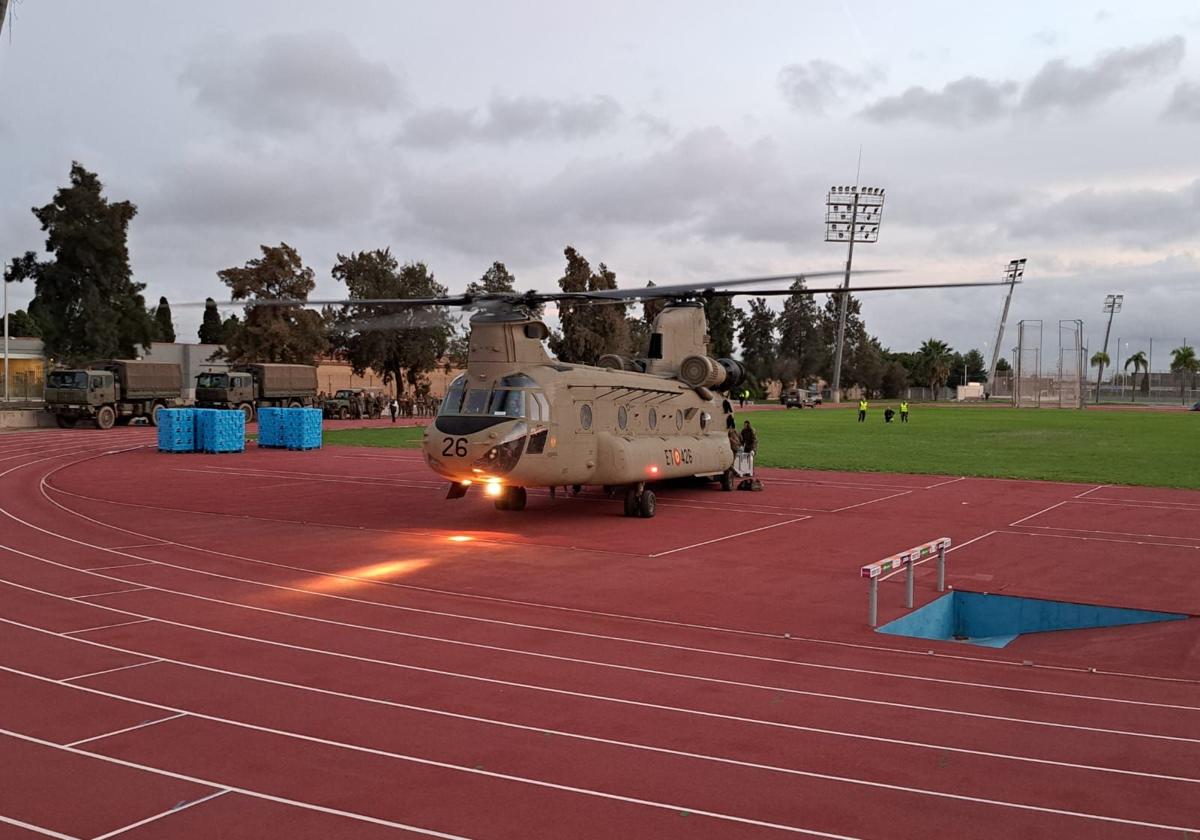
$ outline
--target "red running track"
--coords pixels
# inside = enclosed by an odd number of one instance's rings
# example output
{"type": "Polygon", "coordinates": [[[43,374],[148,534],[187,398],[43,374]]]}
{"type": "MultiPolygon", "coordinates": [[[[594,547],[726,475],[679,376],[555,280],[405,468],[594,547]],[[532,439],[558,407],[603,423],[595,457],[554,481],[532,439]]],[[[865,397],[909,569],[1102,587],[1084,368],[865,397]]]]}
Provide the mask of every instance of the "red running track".
{"type": "MultiPolygon", "coordinates": [[[[1199,583],[1181,570],[1200,560],[1200,494],[1150,489],[900,475],[765,471],[767,492],[726,494],[704,488],[663,488],[654,521],[626,520],[617,503],[593,492],[556,500],[534,493],[525,513],[500,513],[478,497],[451,503],[413,452],[334,448],[308,453],[252,450],[237,456],[159,455],[146,429],[0,435],[0,750],[0,838],[652,837],[1178,837],[1200,829],[1200,643],[1196,621],[1024,636],[1001,650],[879,636],[866,627],[861,564],[938,535],[954,539],[948,582],[959,588],[1194,613],[1199,583]]],[[[901,615],[902,587],[897,577],[881,586],[882,619],[901,615]]],[[[931,569],[920,568],[918,600],[934,598],[931,569]]]]}

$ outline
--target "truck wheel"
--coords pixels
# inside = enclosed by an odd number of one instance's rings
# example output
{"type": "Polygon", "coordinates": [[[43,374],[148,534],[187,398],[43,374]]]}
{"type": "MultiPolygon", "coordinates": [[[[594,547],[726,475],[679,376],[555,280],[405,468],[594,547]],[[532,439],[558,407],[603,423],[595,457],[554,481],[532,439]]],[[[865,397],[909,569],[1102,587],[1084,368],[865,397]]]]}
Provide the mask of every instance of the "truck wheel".
{"type": "Polygon", "coordinates": [[[148,416],[148,421],[151,426],[156,427],[159,425],[159,420],[158,413],[165,407],[161,404],[154,404],[148,416]]]}
{"type": "Polygon", "coordinates": [[[105,406],[101,407],[97,412],[94,422],[97,428],[103,430],[111,429],[115,425],[116,415],[115,410],[110,406],[105,406]]]}
{"type": "Polygon", "coordinates": [[[300,401],[295,400],[291,400],[288,404],[287,408],[299,408],[303,407],[300,401]]]}
{"type": "Polygon", "coordinates": [[[350,419],[350,411],[346,408],[342,408],[338,415],[339,419],[344,420],[350,419]]]}
{"type": "Polygon", "coordinates": [[[246,423],[248,424],[253,422],[255,417],[255,409],[250,403],[243,403],[237,408],[244,414],[246,423]]]}

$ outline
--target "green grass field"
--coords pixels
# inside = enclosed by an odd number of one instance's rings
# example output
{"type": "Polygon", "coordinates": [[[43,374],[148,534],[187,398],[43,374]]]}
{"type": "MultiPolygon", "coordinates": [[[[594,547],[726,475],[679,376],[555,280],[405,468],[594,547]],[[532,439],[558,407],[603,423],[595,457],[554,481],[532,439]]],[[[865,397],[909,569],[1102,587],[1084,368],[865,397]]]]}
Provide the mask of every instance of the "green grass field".
{"type": "MultiPolygon", "coordinates": [[[[756,412],[740,414],[737,422],[749,418],[760,435],[758,464],[778,467],[964,475],[1162,486],[1200,489],[1200,413],[1174,412],[1086,411],[976,407],[932,407],[915,404],[909,425],[883,423],[882,408],[873,407],[866,424],[857,424],[854,408],[756,412]]],[[[364,446],[419,447],[421,432],[419,428],[338,430],[326,433],[326,443],[364,446]]]]}

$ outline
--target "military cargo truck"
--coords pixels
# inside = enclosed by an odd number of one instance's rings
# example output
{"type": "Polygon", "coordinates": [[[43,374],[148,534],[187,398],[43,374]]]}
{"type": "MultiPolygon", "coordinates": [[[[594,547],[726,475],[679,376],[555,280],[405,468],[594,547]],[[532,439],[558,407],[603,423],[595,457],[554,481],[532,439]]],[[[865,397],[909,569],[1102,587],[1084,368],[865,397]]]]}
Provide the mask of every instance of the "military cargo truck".
{"type": "Polygon", "coordinates": [[[45,387],[45,409],[54,415],[58,425],[64,428],[74,426],[78,421],[87,420],[102,430],[118,424],[126,424],[136,418],[145,418],[153,425],[157,425],[157,412],[163,408],[183,406],[181,369],[178,364],[128,360],[111,360],[82,368],[54,370],[48,374],[45,387]]]}
{"type": "Polygon", "coordinates": [[[314,404],[317,391],[317,372],[315,367],[306,365],[265,363],[240,365],[227,372],[202,373],[196,377],[196,406],[240,410],[245,414],[247,422],[253,421],[259,408],[268,407],[308,407],[314,404]]]}

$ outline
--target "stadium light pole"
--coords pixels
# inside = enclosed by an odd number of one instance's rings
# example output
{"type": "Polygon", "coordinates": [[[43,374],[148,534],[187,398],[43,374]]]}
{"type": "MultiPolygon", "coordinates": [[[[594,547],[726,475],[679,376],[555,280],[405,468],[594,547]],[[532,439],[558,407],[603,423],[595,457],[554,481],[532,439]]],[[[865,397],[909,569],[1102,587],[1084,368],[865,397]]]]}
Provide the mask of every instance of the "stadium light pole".
{"type": "Polygon", "coordinates": [[[995,379],[1000,350],[1012,296],[1015,285],[1023,275],[1025,268],[1026,258],[1010,261],[1005,271],[1005,276],[1008,281],[1008,289],[999,325],[988,377],[988,390],[991,394],[995,389],[995,379]]]}
{"type": "Polygon", "coordinates": [[[4,402],[9,402],[10,389],[9,362],[10,357],[9,348],[9,320],[8,293],[9,279],[6,275],[3,279],[3,352],[4,386],[4,402]]]}
{"type": "MultiPolygon", "coordinates": [[[[1107,351],[1113,316],[1122,309],[1123,301],[1123,295],[1108,294],[1105,299],[1103,310],[1109,316],[1107,324],[1102,352],[1107,356],[1107,351]]],[[[1100,390],[1104,369],[1103,359],[1099,365],[1096,386],[1095,404],[1099,404],[1100,398],[1100,390]]]]}
{"type": "Polygon", "coordinates": [[[825,242],[844,242],[849,245],[842,291],[838,293],[839,301],[838,325],[831,392],[831,402],[840,404],[840,385],[851,268],[855,243],[872,243],[877,241],[885,189],[874,187],[855,186],[833,186],[827,195],[825,242]]]}

